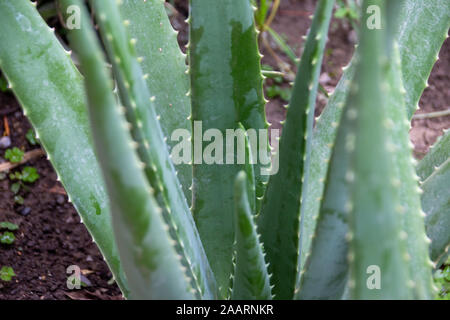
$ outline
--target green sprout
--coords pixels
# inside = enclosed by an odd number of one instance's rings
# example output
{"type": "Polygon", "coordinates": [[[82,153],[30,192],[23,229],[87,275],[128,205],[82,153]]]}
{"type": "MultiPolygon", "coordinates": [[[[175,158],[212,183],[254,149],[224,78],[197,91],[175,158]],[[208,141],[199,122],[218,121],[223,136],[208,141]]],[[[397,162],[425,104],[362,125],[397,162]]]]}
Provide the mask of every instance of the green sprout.
{"type": "Polygon", "coordinates": [[[23,205],[24,203],[24,199],[23,197],[19,195],[15,195],[14,198],[14,202],[20,205],[23,205]]]}
{"type": "Polygon", "coordinates": [[[27,167],[24,168],[21,175],[21,180],[25,182],[32,183],[36,181],[40,177],[38,173],[37,172],[36,168],[27,166],[27,167]]]}
{"type": "Polygon", "coordinates": [[[3,266],[0,270],[0,279],[8,282],[12,280],[12,277],[16,276],[12,267],[8,266],[3,266]]]}
{"type": "MultiPolygon", "coordinates": [[[[19,180],[24,182],[31,183],[35,182],[40,177],[38,173],[37,172],[36,168],[28,166],[27,166],[20,172],[11,173],[8,177],[12,180],[19,180]]],[[[11,189],[14,193],[17,193],[20,188],[20,184],[19,187],[16,185],[14,183],[11,189]]]]}
{"type": "Polygon", "coordinates": [[[292,89],[291,88],[287,88],[281,87],[277,81],[275,81],[276,83],[272,85],[267,87],[266,90],[267,97],[271,99],[274,98],[279,97],[283,100],[285,101],[289,101],[291,94],[292,89]]]}
{"type": "Polygon", "coordinates": [[[0,229],[6,229],[12,231],[14,231],[18,229],[19,227],[18,225],[10,222],[4,221],[2,222],[0,222],[0,229]]]}
{"type": "MultiPolygon", "coordinates": [[[[21,185],[21,183],[20,182],[16,182],[11,185],[11,191],[15,194],[16,194],[20,191],[21,185]]],[[[13,177],[15,178],[15,175],[10,175],[10,178],[13,177]]]]}
{"type": "Polygon", "coordinates": [[[4,157],[12,163],[18,163],[22,161],[24,154],[24,152],[18,148],[16,147],[14,147],[14,148],[6,150],[5,155],[4,157]]]}
{"type": "Polygon", "coordinates": [[[15,239],[15,237],[13,233],[8,231],[1,234],[0,235],[0,243],[5,244],[10,244],[14,243],[15,239]]]}
{"type": "Polygon", "coordinates": [[[34,146],[34,145],[38,144],[35,133],[33,129],[29,129],[26,134],[26,138],[30,144],[34,146]]]}

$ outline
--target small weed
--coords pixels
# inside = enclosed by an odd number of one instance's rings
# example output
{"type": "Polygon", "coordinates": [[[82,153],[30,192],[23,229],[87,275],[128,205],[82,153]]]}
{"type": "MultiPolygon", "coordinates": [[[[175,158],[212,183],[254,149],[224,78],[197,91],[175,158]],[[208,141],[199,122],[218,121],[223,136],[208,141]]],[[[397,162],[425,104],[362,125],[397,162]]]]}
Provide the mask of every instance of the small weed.
{"type": "Polygon", "coordinates": [[[23,197],[19,195],[15,195],[14,197],[14,201],[16,204],[23,205],[24,203],[24,199],[23,197]]]}
{"type": "MultiPolygon", "coordinates": [[[[36,168],[28,166],[27,166],[21,171],[23,172],[19,172],[11,173],[9,176],[10,180],[17,180],[29,183],[32,183],[36,181],[40,177],[38,173],[37,172],[36,168]]],[[[17,193],[20,188],[20,186],[18,190],[16,186],[14,190],[13,191],[14,183],[12,187],[11,186],[13,193],[17,193]]]]}
{"type": "Polygon", "coordinates": [[[18,163],[22,161],[24,154],[24,152],[18,148],[16,147],[14,147],[14,148],[6,150],[5,155],[4,157],[12,163],[18,163]]]}
{"type": "Polygon", "coordinates": [[[355,30],[357,29],[357,25],[359,21],[359,13],[358,15],[359,9],[357,3],[353,0],[338,0],[337,3],[338,8],[337,9],[334,14],[335,18],[343,20],[347,20],[351,24],[353,29],[355,30]]]}
{"type": "Polygon", "coordinates": [[[0,243],[5,244],[10,244],[14,243],[15,239],[15,237],[13,233],[8,231],[1,234],[0,235],[0,243]]]}
{"type": "Polygon", "coordinates": [[[272,85],[267,87],[266,90],[267,97],[271,99],[273,98],[280,97],[281,99],[285,101],[289,101],[291,94],[292,89],[291,88],[287,88],[281,87],[278,82],[277,84],[276,82],[272,85]]]}
{"type": "Polygon", "coordinates": [[[4,221],[2,222],[0,222],[0,229],[4,229],[12,231],[18,230],[19,226],[16,224],[10,222],[4,221]]]}
{"type": "Polygon", "coordinates": [[[31,145],[33,145],[33,146],[38,144],[38,143],[35,133],[33,129],[29,129],[26,134],[26,138],[31,145]]]}
{"type": "Polygon", "coordinates": [[[12,267],[8,266],[3,266],[0,270],[0,279],[8,282],[12,280],[12,278],[16,276],[12,267]]]}
{"type": "MultiPolygon", "coordinates": [[[[21,186],[21,182],[16,182],[12,184],[11,187],[11,191],[15,194],[17,194],[20,190],[21,186]]],[[[11,176],[10,177],[11,179],[11,176]]]]}

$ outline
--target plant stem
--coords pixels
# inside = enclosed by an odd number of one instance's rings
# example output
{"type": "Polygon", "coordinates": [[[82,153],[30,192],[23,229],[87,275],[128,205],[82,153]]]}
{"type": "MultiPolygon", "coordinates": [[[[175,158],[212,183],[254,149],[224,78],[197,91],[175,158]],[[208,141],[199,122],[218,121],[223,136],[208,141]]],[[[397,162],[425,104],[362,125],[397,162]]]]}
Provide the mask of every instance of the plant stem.
{"type": "Polygon", "coordinates": [[[22,161],[15,163],[8,162],[0,164],[0,172],[2,172],[10,170],[15,168],[31,160],[40,156],[45,155],[45,153],[43,149],[35,149],[24,154],[22,161]]]}
{"type": "Polygon", "coordinates": [[[440,111],[427,113],[419,114],[414,115],[412,119],[415,120],[425,119],[441,117],[449,116],[450,114],[450,107],[449,109],[440,111]]]}

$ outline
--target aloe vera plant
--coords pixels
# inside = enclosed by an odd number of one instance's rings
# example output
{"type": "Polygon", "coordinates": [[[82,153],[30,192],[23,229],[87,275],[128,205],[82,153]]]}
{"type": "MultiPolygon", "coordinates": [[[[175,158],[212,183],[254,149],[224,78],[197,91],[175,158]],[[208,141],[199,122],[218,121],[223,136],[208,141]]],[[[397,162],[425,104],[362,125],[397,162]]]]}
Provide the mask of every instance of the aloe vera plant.
{"type": "Polygon", "coordinates": [[[300,62],[278,149],[269,146],[254,10],[250,0],[190,0],[190,36],[187,58],[181,51],[161,0],[89,1],[99,30],[97,34],[84,3],[78,0],[59,0],[60,8],[66,20],[80,18],[79,26],[69,31],[69,42],[81,64],[78,71],[68,53],[29,0],[0,0],[0,67],[31,122],[60,179],[90,233],[100,249],[126,299],[433,299],[432,271],[449,255],[449,145],[448,132],[418,165],[414,164],[408,134],[410,120],[449,28],[450,4],[445,0],[423,2],[419,0],[364,0],[361,7],[360,45],[314,128],[314,112],[319,76],[334,0],[319,0],[300,62]],[[251,129],[267,138],[255,141],[251,129]],[[218,141],[232,131],[232,141],[218,141]],[[245,151],[242,159],[238,154],[240,147],[245,151]],[[257,161],[272,156],[274,161],[257,161]]]}

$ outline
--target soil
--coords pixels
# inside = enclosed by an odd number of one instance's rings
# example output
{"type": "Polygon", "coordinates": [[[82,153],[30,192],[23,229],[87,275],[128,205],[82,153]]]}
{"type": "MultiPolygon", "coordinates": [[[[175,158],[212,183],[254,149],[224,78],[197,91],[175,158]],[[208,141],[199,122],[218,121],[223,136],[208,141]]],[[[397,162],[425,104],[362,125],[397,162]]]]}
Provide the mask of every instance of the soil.
{"type": "MultiPolygon", "coordinates": [[[[0,180],[0,221],[10,221],[19,225],[19,229],[15,232],[16,240],[12,245],[0,244],[0,267],[4,265],[13,267],[16,275],[11,282],[0,281],[0,300],[9,299],[122,299],[121,293],[117,286],[109,281],[112,277],[99,251],[78,216],[74,208],[67,200],[67,196],[49,162],[43,157],[31,159],[26,165],[36,167],[40,177],[35,183],[28,186],[28,191],[21,189],[20,194],[24,199],[24,205],[15,204],[9,179],[0,180]],[[66,283],[68,275],[65,270],[72,265],[78,265],[89,285],[79,290],[68,290],[66,283]]],[[[333,19],[320,79],[321,84],[329,93],[334,89],[342,73],[342,67],[347,65],[352,55],[355,41],[355,35],[349,23],[342,20],[333,19]]],[[[302,36],[307,33],[316,0],[283,0],[280,9],[271,26],[294,48],[296,55],[300,56],[302,48],[302,36]]],[[[447,39],[440,53],[440,59],[433,69],[429,82],[430,86],[426,89],[420,102],[420,113],[449,109],[450,93],[450,40],[447,39]]],[[[22,113],[17,101],[11,94],[0,92],[0,136],[5,132],[4,118],[10,127],[12,145],[27,151],[39,148],[30,144],[25,137],[30,125],[22,113]]],[[[415,156],[421,158],[443,130],[450,127],[450,116],[423,120],[413,120],[411,134],[415,156]]],[[[180,30],[179,41],[182,49],[187,42],[188,29],[184,21],[188,12],[185,0],[175,0],[176,9],[171,10],[171,21],[175,28],[180,30]]],[[[294,66],[273,41],[267,38],[271,50],[261,45],[261,52],[265,55],[261,63],[272,66],[273,70],[279,70],[279,60],[295,72],[294,66]]],[[[279,122],[285,118],[284,106],[287,102],[278,97],[271,100],[267,106],[267,117],[273,128],[281,128],[279,122]]],[[[318,93],[317,116],[326,104],[327,99],[323,93],[318,93]]],[[[286,88],[290,86],[289,79],[280,85],[286,88]]],[[[266,82],[265,88],[274,84],[269,78],[266,82]]],[[[0,150],[0,164],[3,160],[4,150],[0,150]]],[[[12,171],[20,170],[23,166],[12,171]]]]}
{"type": "MultiPolygon", "coordinates": [[[[16,239],[12,245],[4,244],[0,245],[0,266],[12,266],[16,275],[11,282],[0,281],[0,299],[116,299],[122,296],[116,285],[109,285],[108,282],[112,277],[99,251],[91,238],[72,205],[68,203],[66,194],[60,183],[56,179],[56,175],[50,164],[44,157],[31,159],[26,165],[35,167],[41,177],[33,184],[29,186],[29,191],[22,189],[19,193],[24,199],[24,205],[14,204],[14,195],[11,190],[11,181],[7,178],[0,181],[0,221],[9,221],[19,225],[19,229],[14,232],[16,239]],[[78,265],[87,279],[91,285],[79,291],[69,291],[66,285],[67,277],[71,274],[66,274],[66,269],[71,265],[78,265]]],[[[32,146],[25,138],[26,132],[30,129],[30,125],[20,110],[17,102],[12,95],[0,94],[0,110],[11,110],[6,116],[10,128],[12,145],[27,151],[40,147],[32,146]]],[[[20,170],[24,165],[13,170],[20,170]]],[[[1,133],[4,129],[3,123],[1,129],[1,133]]]]}

